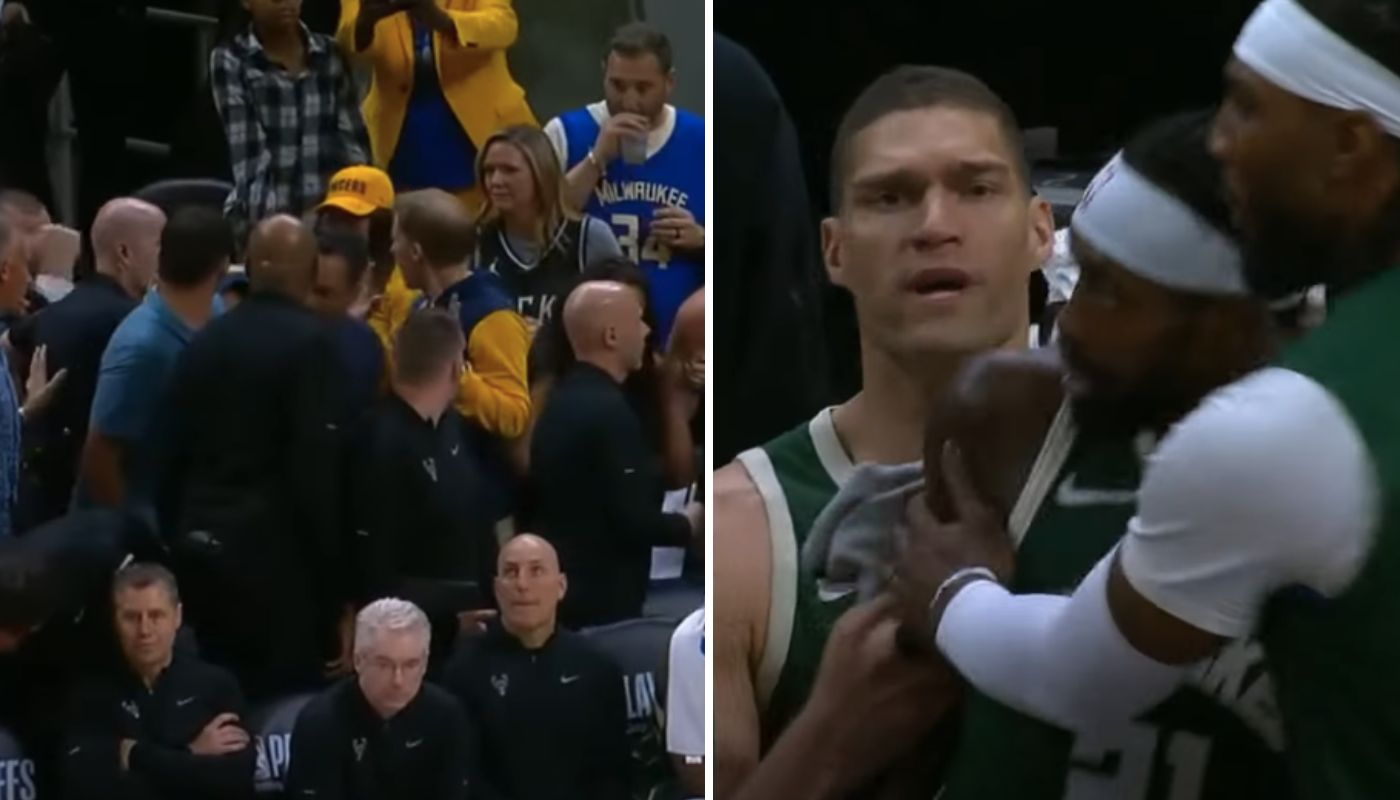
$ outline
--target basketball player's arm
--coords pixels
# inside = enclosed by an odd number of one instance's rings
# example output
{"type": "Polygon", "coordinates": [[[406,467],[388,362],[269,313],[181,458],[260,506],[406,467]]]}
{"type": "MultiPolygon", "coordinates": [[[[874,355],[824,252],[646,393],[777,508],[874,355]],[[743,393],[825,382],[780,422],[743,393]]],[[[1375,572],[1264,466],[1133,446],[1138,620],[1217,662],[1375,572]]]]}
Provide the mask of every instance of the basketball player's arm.
{"type": "Polygon", "coordinates": [[[527,385],[527,361],[530,344],[529,330],[522,318],[512,311],[497,311],[483,318],[472,331],[467,347],[468,368],[463,371],[459,386],[457,408],[463,415],[475,420],[488,431],[505,439],[513,439],[523,434],[530,420],[531,408],[530,394],[527,385]]]}
{"type": "Polygon", "coordinates": [[[1161,700],[1176,687],[1187,666],[1210,654],[1225,640],[1251,633],[1266,599],[1284,586],[1301,586],[1331,597],[1344,590],[1363,564],[1376,516],[1373,469],[1359,435],[1329,394],[1295,373],[1269,369],[1215,396],[1174,429],[1158,451],[1143,482],[1138,511],[1121,546],[1099,563],[1071,597],[1013,596],[996,584],[977,580],[963,585],[947,604],[937,628],[938,648],[982,691],[1011,706],[1072,729],[1098,728],[1135,716],[1161,700]],[[1009,665],[1036,663],[1037,681],[1024,681],[1009,665]]]}
{"type": "Polygon", "coordinates": [[[759,766],[761,736],[757,694],[754,677],[767,627],[767,601],[770,585],[771,558],[768,525],[761,497],[744,468],[736,461],[715,472],[713,479],[713,569],[715,585],[725,587],[713,596],[712,646],[714,737],[714,798],[725,800],[736,798],[759,766]]]}
{"type": "MultiPolygon", "coordinates": [[[[603,174],[602,163],[585,158],[565,172],[563,190],[566,203],[576,211],[582,212],[587,205],[590,194],[597,185],[603,174]]],[[[568,166],[568,143],[561,119],[556,116],[544,126],[543,131],[553,147],[560,164],[568,166]]]]}

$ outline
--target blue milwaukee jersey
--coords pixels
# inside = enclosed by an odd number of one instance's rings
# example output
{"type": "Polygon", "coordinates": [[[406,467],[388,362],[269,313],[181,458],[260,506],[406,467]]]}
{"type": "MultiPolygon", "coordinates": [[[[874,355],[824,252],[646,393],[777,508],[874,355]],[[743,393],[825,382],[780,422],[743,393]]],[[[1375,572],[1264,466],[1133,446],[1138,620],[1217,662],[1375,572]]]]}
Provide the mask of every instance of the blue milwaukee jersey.
{"type": "MultiPolygon", "coordinates": [[[[591,196],[586,212],[610,223],[625,255],[643,268],[650,282],[650,303],[658,328],[654,336],[658,346],[665,346],[679,305],[704,284],[703,254],[673,252],[664,245],[648,244],[654,210],[665,205],[687,209],[703,228],[705,221],[704,121],[700,116],[675,108],[673,129],[660,148],[641,165],[628,165],[619,158],[606,165],[606,174],[591,196]]],[[[559,116],[567,141],[567,168],[571,169],[585,158],[596,140],[601,125],[587,106],[559,116]]]]}

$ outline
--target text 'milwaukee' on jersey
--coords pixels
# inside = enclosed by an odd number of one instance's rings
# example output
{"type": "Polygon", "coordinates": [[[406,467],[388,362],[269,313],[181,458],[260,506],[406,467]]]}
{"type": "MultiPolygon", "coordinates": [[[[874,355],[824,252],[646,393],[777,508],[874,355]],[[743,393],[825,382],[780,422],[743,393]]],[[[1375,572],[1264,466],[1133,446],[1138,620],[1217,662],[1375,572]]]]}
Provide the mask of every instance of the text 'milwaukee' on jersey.
{"type": "MultiPolygon", "coordinates": [[[[625,256],[641,266],[650,280],[651,305],[658,325],[656,342],[665,344],[678,307],[704,283],[703,253],[686,253],[648,242],[655,210],[666,205],[688,210],[700,226],[705,226],[705,205],[704,120],[697,115],[667,105],[665,122],[650,134],[646,162],[629,166],[619,158],[605,165],[605,173],[584,210],[611,225],[625,256]]],[[[566,169],[571,169],[584,159],[596,141],[601,125],[610,115],[602,102],[564,113],[559,118],[566,145],[566,169]]]]}
{"type": "Polygon", "coordinates": [[[551,240],[533,262],[525,260],[511,247],[508,237],[498,224],[482,230],[479,237],[475,265],[496,274],[516,300],[516,311],[527,320],[538,326],[552,318],[557,309],[558,300],[566,294],[582,272],[588,259],[583,228],[584,220],[566,220],[555,232],[551,240]]]}
{"type": "MultiPolygon", "coordinates": [[[[1074,734],[1011,709],[972,689],[967,695],[959,740],[947,776],[941,800],[1230,800],[1234,798],[1291,798],[1293,794],[1284,755],[1283,728],[1263,647],[1253,638],[1232,641],[1192,670],[1183,687],[1150,711],[1110,730],[1074,734]]],[[[1093,436],[1075,431],[1066,407],[1054,423],[1008,526],[1018,544],[1013,588],[1017,593],[1063,594],[1071,590],[1120,541],[1135,511],[1143,461],[1156,444],[1151,436],[1093,436]]],[[[1027,680],[1035,680],[1033,665],[1028,667],[1027,680]]]]}

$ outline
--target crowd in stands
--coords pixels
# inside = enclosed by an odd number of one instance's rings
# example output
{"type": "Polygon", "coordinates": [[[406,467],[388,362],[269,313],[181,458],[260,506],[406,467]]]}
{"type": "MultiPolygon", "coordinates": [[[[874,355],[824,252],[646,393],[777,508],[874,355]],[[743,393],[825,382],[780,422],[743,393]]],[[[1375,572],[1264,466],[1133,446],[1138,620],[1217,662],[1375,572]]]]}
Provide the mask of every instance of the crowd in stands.
{"type": "MultiPolygon", "coordinates": [[[[55,224],[43,199],[13,185],[0,194],[0,798],[229,798],[281,793],[294,797],[534,800],[700,797],[704,792],[703,508],[697,497],[705,384],[704,121],[668,103],[675,79],[669,40],[646,22],[627,23],[602,48],[605,98],[540,126],[505,60],[520,26],[509,0],[343,0],[335,37],[308,29],[298,0],[243,0],[247,23],[209,53],[210,81],[234,177],[222,206],[108,194],[82,231],[55,224]],[[363,100],[356,73],[371,78],[363,100]]],[[[18,0],[6,1],[0,48],[31,22],[18,0]]]]}

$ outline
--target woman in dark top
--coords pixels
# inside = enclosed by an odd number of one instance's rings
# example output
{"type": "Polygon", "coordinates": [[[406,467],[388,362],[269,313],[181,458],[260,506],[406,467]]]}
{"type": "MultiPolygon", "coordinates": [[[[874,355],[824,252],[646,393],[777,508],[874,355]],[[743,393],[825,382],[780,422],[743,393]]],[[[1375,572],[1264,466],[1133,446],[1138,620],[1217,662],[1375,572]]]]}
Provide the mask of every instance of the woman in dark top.
{"type": "Polygon", "coordinates": [[[477,170],[487,197],[480,216],[475,266],[498,274],[517,299],[517,311],[536,329],[562,309],[559,301],[587,268],[623,254],[610,227],[600,220],[571,211],[563,197],[561,169],[549,140],[537,127],[512,126],[490,136],[478,157],[477,170]]]}

